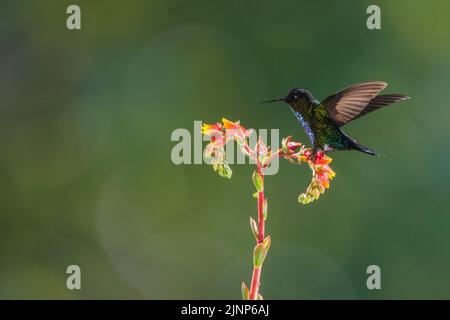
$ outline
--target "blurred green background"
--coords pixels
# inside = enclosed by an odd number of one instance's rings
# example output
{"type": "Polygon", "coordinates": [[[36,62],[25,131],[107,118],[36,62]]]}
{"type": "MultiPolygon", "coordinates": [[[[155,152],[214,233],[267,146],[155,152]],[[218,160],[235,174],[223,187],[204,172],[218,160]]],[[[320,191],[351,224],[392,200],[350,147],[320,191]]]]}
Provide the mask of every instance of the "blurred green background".
{"type": "Polygon", "coordinates": [[[268,299],[450,298],[449,201],[450,122],[449,89],[450,82],[449,1],[425,1],[177,1],[169,0],[137,1],[47,1],[1,1],[0,12],[0,298],[49,298],[240,299],[240,283],[250,281],[253,240],[247,219],[256,212],[250,166],[234,166],[233,180],[220,179],[208,165],[174,165],[171,161],[171,132],[178,127],[193,130],[194,119],[212,123],[224,116],[254,128],[280,128],[282,137],[292,134],[298,140],[306,142],[305,135],[286,105],[257,105],[259,100],[278,97],[295,85],[308,88],[320,99],[352,83],[369,80],[384,80],[390,84],[385,93],[408,93],[412,100],[382,110],[348,125],[345,132],[387,156],[381,159],[354,152],[332,153],[336,179],[320,201],[305,207],[296,202],[310,181],[310,170],[282,162],[279,173],[266,179],[266,193],[270,201],[267,229],[272,238],[272,246],[263,271],[261,293],[268,299]],[[82,31],[69,31],[66,27],[66,7],[74,2],[82,8],[82,31]],[[382,267],[382,290],[369,291],[366,287],[366,268],[373,263],[382,267]],[[371,31],[366,28],[366,7],[378,3],[382,11],[382,30],[371,31]],[[82,291],[66,289],[66,266],[78,264],[82,271],[82,291]]]}

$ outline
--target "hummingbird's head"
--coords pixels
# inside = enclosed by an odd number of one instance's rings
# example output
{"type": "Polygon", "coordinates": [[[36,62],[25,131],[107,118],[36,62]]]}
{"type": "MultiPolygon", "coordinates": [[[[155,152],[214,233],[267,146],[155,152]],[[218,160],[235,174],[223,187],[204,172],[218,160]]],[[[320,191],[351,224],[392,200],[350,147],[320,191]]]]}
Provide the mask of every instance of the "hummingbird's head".
{"type": "Polygon", "coordinates": [[[309,105],[314,99],[314,98],[311,93],[307,90],[302,88],[295,88],[289,91],[289,92],[284,99],[284,101],[292,106],[293,105],[309,105]]]}
{"type": "Polygon", "coordinates": [[[281,101],[289,104],[290,106],[295,107],[307,106],[311,104],[314,99],[314,98],[311,93],[307,90],[302,88],[292,88],[284,98],[281,98],[272,100],[262,101],[262,103],[273,102],[281,101]]]}

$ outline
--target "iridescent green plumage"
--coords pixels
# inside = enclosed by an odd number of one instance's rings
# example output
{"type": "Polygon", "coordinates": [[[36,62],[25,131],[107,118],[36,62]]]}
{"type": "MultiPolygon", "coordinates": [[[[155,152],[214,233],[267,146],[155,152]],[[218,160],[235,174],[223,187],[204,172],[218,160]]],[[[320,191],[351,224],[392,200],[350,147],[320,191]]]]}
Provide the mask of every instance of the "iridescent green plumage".
{"type": "Polygon", "coordinates": [[[315,99],[309,91],[299,88],[292,89],[285,98],[267,101],[266,102],[284,101],[289,104],[296,117],[304,129],[312,145],[315,150],[329,151],[336,150],[349,150],[354,149],[372,155],[377,155],[375,151],[361,145],[342,131],[341,127],[350,121],[387,105],[403,100],[409,99],[409,97],[401,94],[377,95],[388,85],[380,80],[358,84],[348,87],[330,96],[321,102],[315,99]]]}

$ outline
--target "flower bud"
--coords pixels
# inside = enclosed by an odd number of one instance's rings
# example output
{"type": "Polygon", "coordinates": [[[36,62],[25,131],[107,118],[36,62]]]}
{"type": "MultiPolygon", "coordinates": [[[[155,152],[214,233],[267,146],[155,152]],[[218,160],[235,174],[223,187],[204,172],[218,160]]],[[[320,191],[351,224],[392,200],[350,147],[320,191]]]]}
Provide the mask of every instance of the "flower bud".
{"type": "Polygon", "coordinates": [[[253,256],[253,261],[254,267],[258,268],[261,267],[265,259],[267,254],[267,250],[265,245],[264,243],[260,243],[255,246],[253,256]]]}
{"type": "Polygon", "coordinates": [[[249,300],[249,290],[245,283],[243,281],[241,287],[241,288],[243,300],[249,300]]]}
{"type": "Polygon", "coordinates": [[[250,224],[252,232],[256,240],[257,242],[258,240],[258,229],[256,221],[251,217],[250,218],[250,224]]]}
{"type": "Polygon", "coordinates": [[[267,252],[269,251],[271,244],[271,237],[269,236],[267,236],[264,240],[263,242],[265,246],[267,252]]]}
{"type": "Polygon", "coordinates": [[[261,175],[256,171],[254,171],[252,178],[254,184],[256,189],[258,192],[262,192],[263,190],[263,179],[261,175]]]}

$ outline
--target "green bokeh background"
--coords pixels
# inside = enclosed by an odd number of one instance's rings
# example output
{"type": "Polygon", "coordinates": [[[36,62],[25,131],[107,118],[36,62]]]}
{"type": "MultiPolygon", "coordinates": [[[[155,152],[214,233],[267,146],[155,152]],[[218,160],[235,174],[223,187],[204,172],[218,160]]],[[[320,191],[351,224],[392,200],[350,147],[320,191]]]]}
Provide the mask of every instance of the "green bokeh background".
{"type": "Polygon", "coordinates": [[[272,238],[272,246],[263,271],[261,293],[268,299],[450,298],[449,202],[450,74],[450,1],[395,1],[141,1],[1,1],[0,10],[0,298],[41,298],[73,299],[110,298],[167,299],[240,299],[240,281],[250,282],[253,241],[247,218],[255,214],[256,204],[252,197],[251,166],[234,166],[233,180],[220,179],[208,165],[174,165],[171,161],[171,132],[178,127],[193,130],[193,120],[213,122],[224,116],[254,128],[280,128],[282,137],[292,134],[300,142],[307,139],[286,105],[257,105],[260,100],[279,96],[295,85],[310,89],[319,99],[352,83],[375,79],[389,82],[388,93],[408,93],[413,100],[376,112],[345,127],[347,133],[387,156],[381,159],[354,152],[332,153],[337,177],[321,200],[309,206],[298,205],[297,196],[309,184],[310,170],[282,162],[279,173],[267,179],[266,192],[270,202],[267,229],[272,238]],[[68,31],[65,25],[67,5],[77,3],[82,9],[82,31],[68,31]],[[366,267],[374,263],[382,267],[382,290],[370,292],[366,287],[366,267]],[[69,291],[66,287],[66,266],[78,264],[82,271],[82,291],[69,291]],[[382,30],[369,31],[366,26],[368,4],[380,4],[382,11],[382,30]]]}

